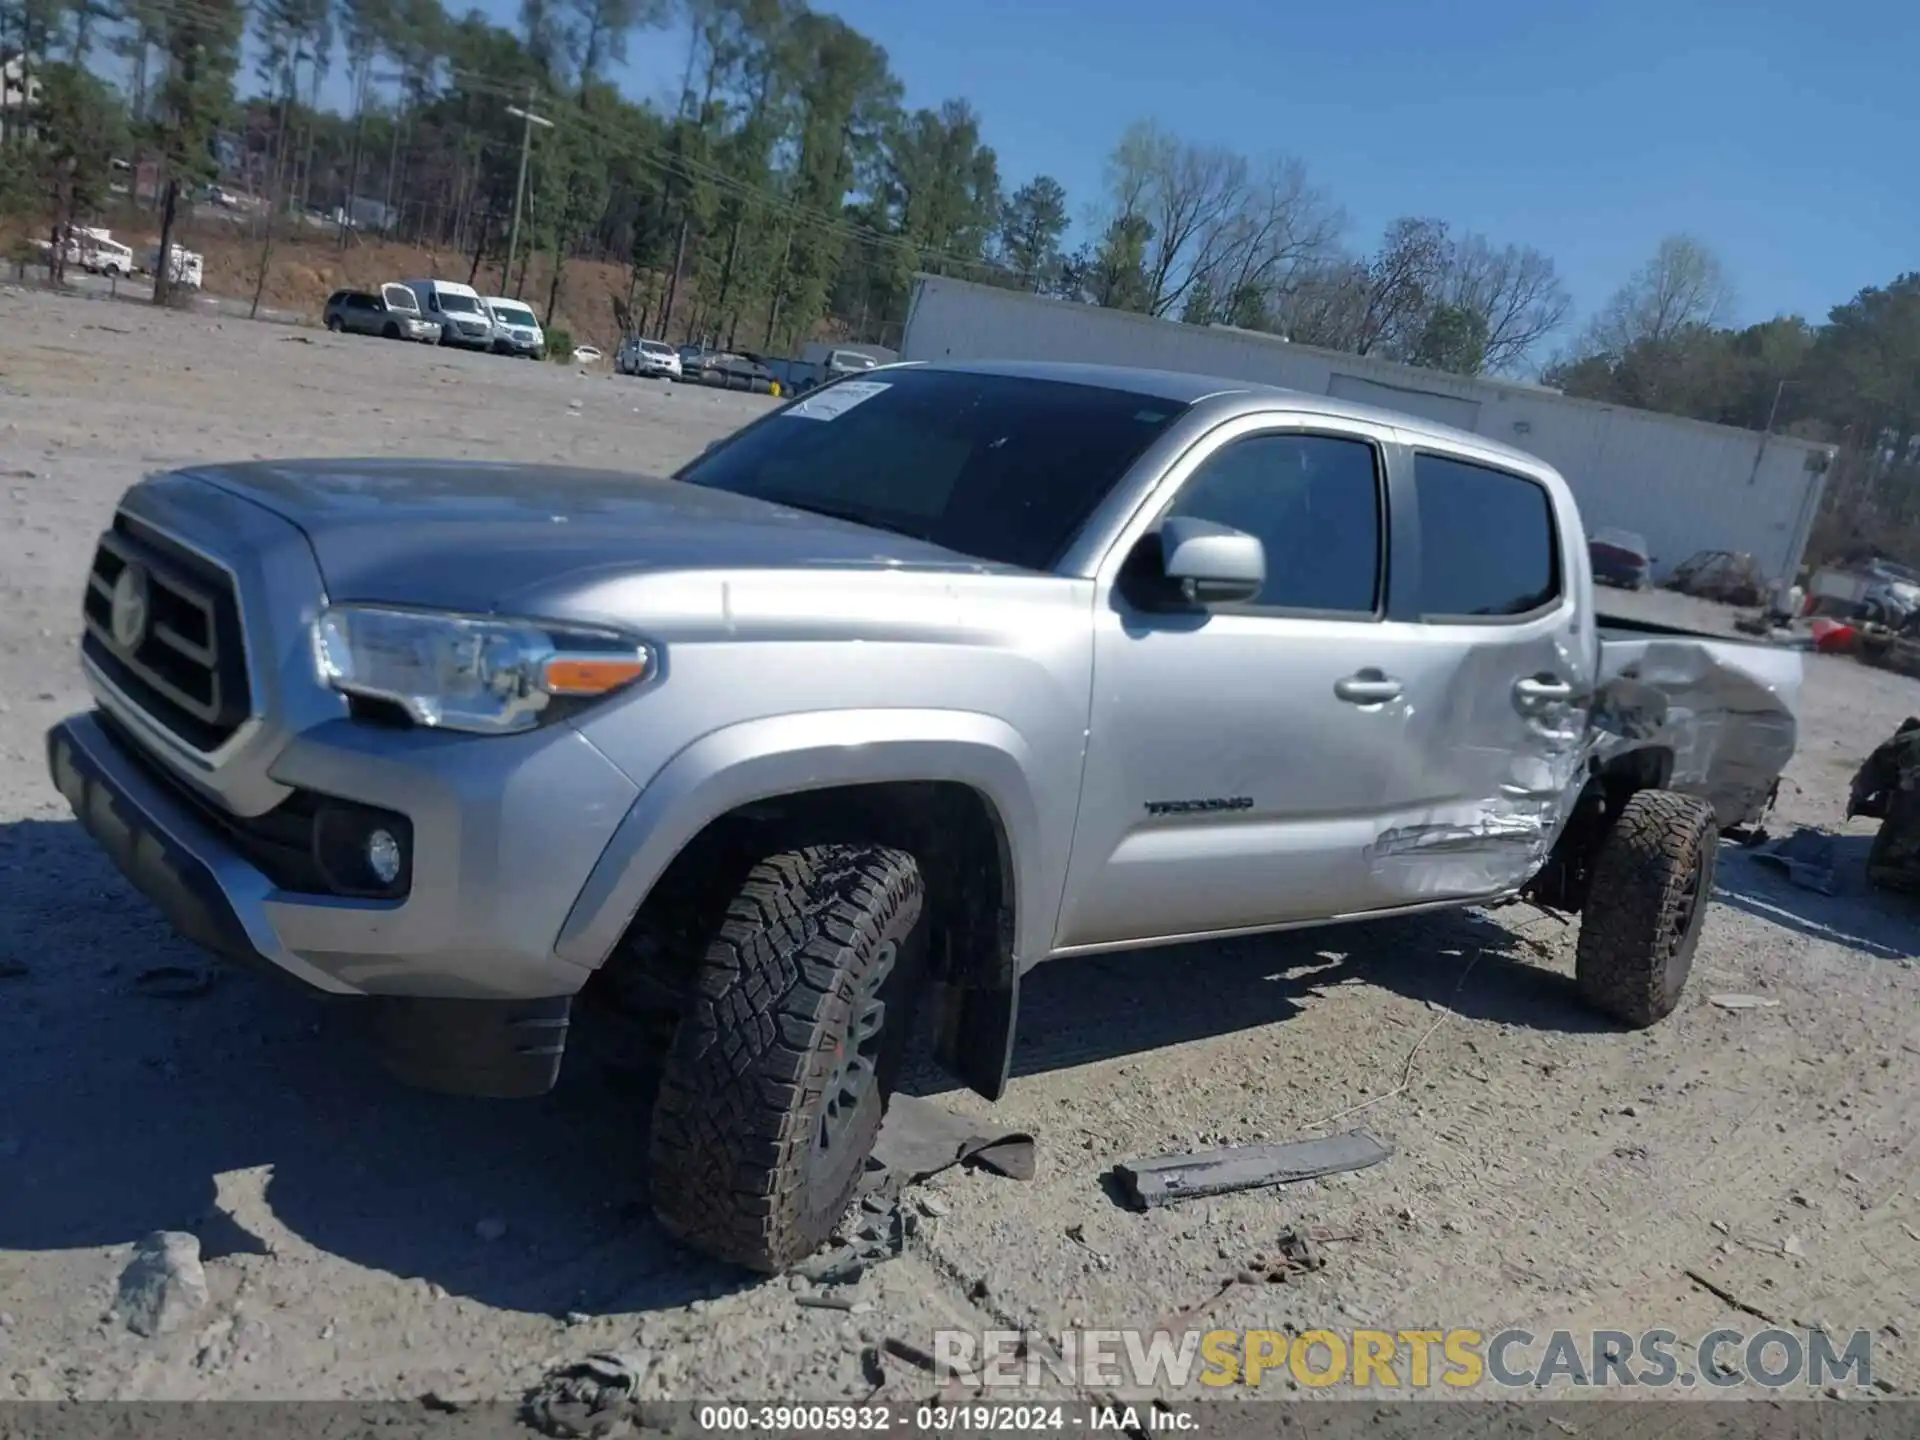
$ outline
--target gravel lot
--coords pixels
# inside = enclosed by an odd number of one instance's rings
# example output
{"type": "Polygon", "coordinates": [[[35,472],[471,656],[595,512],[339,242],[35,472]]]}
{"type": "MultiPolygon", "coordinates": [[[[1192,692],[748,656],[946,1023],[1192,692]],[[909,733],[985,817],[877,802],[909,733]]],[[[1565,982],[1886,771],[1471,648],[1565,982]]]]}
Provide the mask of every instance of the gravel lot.
{"type": "MultiPolygon", "coordinates": [[[[1810,656],[1805,729],[1782,819],[1840,831],[1842,894],[1799,891],[1730,845],[1687,1003],[1670,1021],[1639,1037],[1608,1031],[1571,1000],[1571,932],[1525,908],[1059,964],[1031,978],[1013,1089],[994,1115],[1037,1136],[1041,1168],[1031,1183],[954,1172],[927,1187],[946,1204],[907,1253],[854,1287],[856,1314],[800,1307],[789,1283],[752,1284],[676,1250],[646,1216],[643,1110],[590,1075],[540,1101],[488,1105],[406,1093],[368,1070],[343,1022],[270,981],[236,973],[186,999],[147,994],[140,972],[193,959],[80,835],[43,773],[43,730],[86,701],[73,654],[79,590],[92,543],[124,487],[147,471],[190,461],[305,454],[426,454],[657,469],[677,463],[769,402],[576,371],[83,300],[0,291],[0,1019],[0,1397],[505,1397],[560,1360],[641,1343],[654,1354],[648,1393],[688,1397],[864,1396],[860,1347],[884,1335],[926,1346],[938,1325],[1141,1326],[1207,1296],[1288,1226],[1327,1226],[1326,1268],[1293,1284],[1232,1288],[1210,1311],[1218,1325],[1426,1327],[1762,1328],[1685,1272],[1781,1321],[1878,1331],[1874,1374],[1905,1394],[1920,1389],[1909,1338],[1920,1326],[1919,1104],[1920,933],[1911,907],[1864,892],[1865,825],[1842,823],[1846,783],[1861,757],[1920,702],[1912,681],[1810,656]],[[1386,1165],[1340,1178],[1136,1215],[1110,1201],[1101,1178],[1114,1162],[1202,1144],[1295,1138],[1400,1083],[1356,1119],[1396,1149],[1386,1165]],[[199,1232],[213,1298],[193,1326],[144,1340],[107,1315],[132,1242],[161,1227],[199,1232]],[[1718,991],[1763,994],[1778,1006],[1730,1013],[1707,1002],[1718,991]]],[[[898,1369],[888,1395],[925,1394],[926,1377],[898,1369]]],[[[1629,597],[1644,613],[1691,616],[1659,595],[1629,597]]]]}

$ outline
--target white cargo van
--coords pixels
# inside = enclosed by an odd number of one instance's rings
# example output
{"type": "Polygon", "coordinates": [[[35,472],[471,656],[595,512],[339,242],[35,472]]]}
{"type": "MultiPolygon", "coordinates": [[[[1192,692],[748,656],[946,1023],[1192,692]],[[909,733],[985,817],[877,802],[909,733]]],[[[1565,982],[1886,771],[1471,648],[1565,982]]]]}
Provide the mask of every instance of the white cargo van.
{"type": "Polygon", "coordinates": [[[403,282],[417,296],[423,316],[441,326],[440,344],[482,350],[491,349],[495,337],[494,326],[485,302],[476,290],[470,286],[439,279],[414,279],[403,282]]]}

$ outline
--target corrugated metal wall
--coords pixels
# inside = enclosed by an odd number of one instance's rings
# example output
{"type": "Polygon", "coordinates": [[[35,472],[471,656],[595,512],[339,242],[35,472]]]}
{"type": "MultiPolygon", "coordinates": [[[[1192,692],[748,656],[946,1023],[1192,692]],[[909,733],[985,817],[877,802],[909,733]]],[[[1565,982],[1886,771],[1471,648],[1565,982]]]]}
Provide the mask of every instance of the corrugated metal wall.
{"type": "Polygon", "coordinates": [[[1699,549],[1750,551],[1770,577],[1790,575],[1798,566],[1824,479],[1808,462],[1826,447],[1565,397],[1525,385],[1475,380],[1286,343],[1246,332],[1195,327],[931,276],[920,283],[902,342],[902,359],[1048,360],[1129,365],[1245,379],[1380,405],[1457,426],[1536,454],[1563,472],[1577,497],[1587,529],[1624,528],[1646,536],[1663,573],[1699,549]]]}

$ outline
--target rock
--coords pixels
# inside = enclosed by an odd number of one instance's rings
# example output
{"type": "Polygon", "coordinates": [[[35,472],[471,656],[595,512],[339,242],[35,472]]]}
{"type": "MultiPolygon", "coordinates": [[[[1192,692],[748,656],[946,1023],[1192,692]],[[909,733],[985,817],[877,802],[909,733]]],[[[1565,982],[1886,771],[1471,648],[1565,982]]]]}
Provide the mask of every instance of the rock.
{"type": "Polygon", "coordinates": [[[475,1235],[483,1241],[491,1243],[504,1238],[508,1232],[507,1221],[498,1217],[485,1217],[475,1224],[475,1235]]]}
{"type": "Polygon", "coordinates": [[[1804,1256],[1805,1252],[1803,1244],[1797,1235],[1789,1234],[1782,1244],[1782,1250],[1785,1255],[1798,1257],[1804,1256]]]}
{"type": "Polygon", "coordinates": [[[129,1330],[146,1337],[171,1332],[207,1305],[210,1296],[201,1262],[199,1241],[192,1233],[155,1231],[140,1243],[119,1279],[118,1308],[129,1330]]]}
{"type": "MultiPolygon", "coordinates": [[[[16,1322],[16,1318],[12,1312],[0,1311],[0,1328],[11,1328],[16,1322]]],[[[1894,1335],[1897,1339],[1897,1329],[1894,1335]]],[[[1889,1325],[1888,1329],[1895,1329],[1889,1325]]]]}

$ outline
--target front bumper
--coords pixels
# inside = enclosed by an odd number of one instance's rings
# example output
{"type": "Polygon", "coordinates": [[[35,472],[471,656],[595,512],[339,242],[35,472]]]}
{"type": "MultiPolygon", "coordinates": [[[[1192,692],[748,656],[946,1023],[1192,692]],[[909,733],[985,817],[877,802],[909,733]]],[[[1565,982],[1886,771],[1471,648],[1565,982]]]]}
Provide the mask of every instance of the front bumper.
{"type": "Polygon", "coordinates": [[[229,960],[268,967],[323,995],[350,998],[368,1013],[386,1066],[407,1082],[452,1093],[503,1096],[543,1093],[557,1077],[572,999],[591,972],[555,956],[553,944],[588,874],[637,792],[577,733],[534,734],[537,745],[479,743],[414,747],[416,764],[392,755],[397,737],[341,721],[296,736],[273,769],[285,782],[351,801],[356,790],[410,817],[414,831],[413,888],[403,901],[370,901],[280,890],[217,825],[218,811],[93,712],[59,722],[47,735],[49,773],[81,825],[182,936],[229,960]]]}

